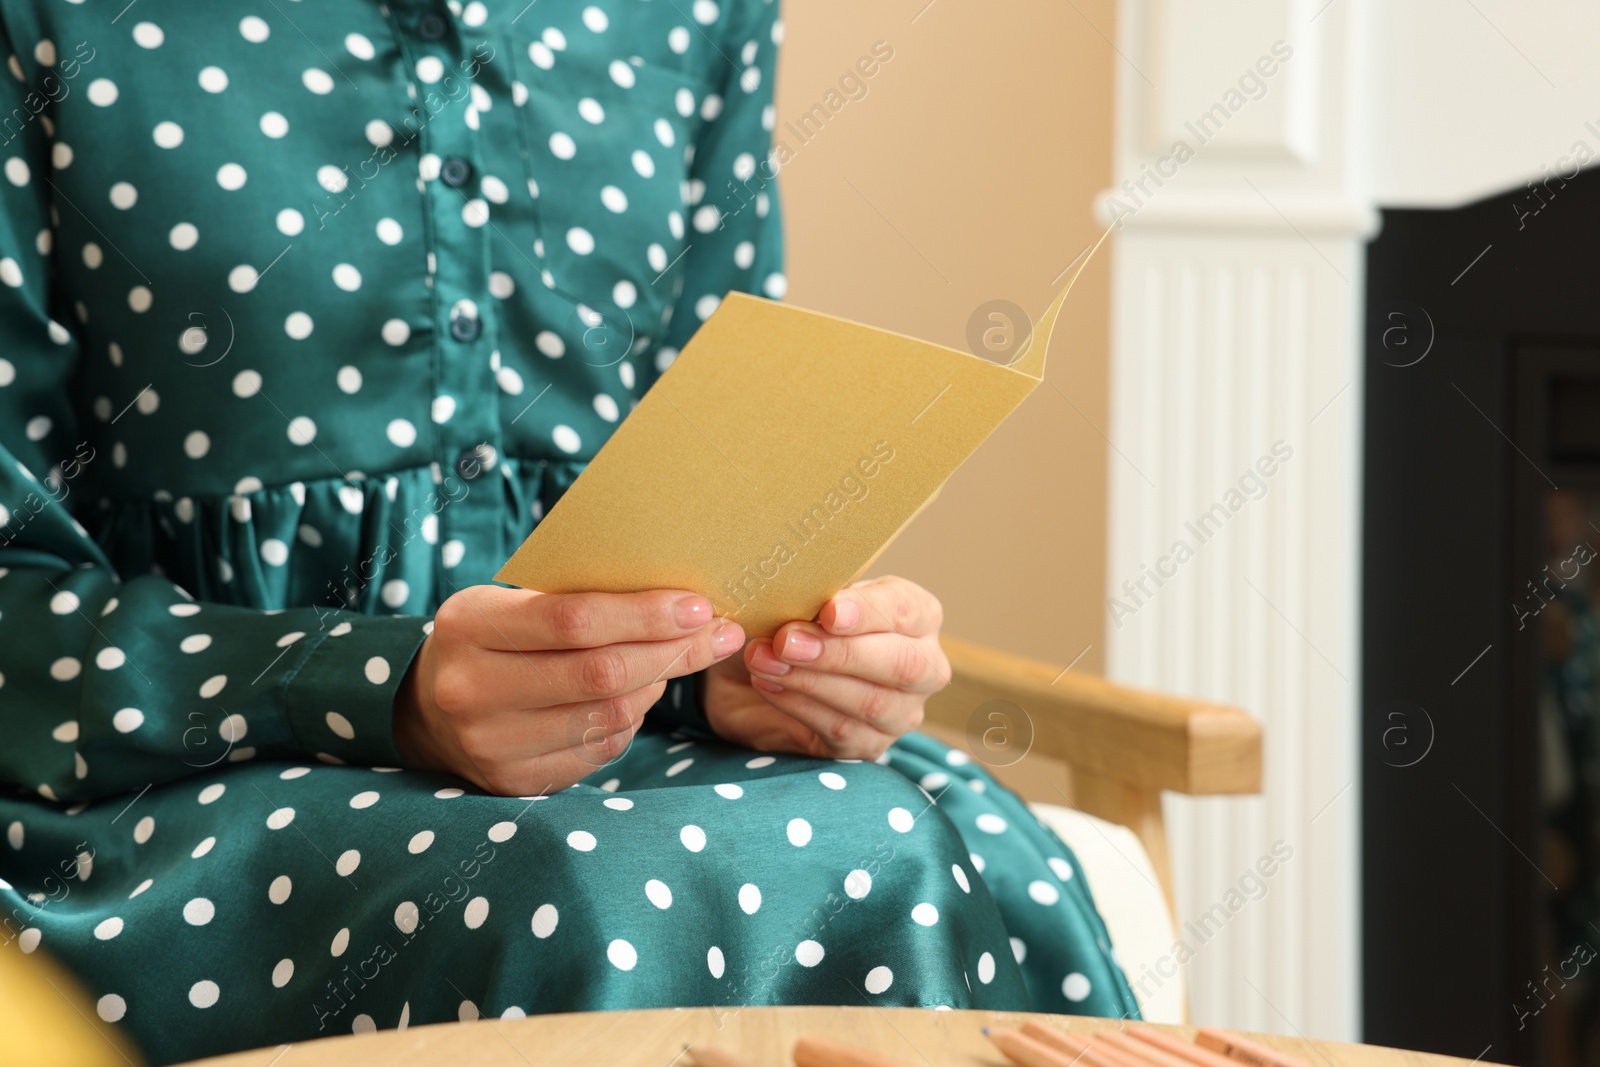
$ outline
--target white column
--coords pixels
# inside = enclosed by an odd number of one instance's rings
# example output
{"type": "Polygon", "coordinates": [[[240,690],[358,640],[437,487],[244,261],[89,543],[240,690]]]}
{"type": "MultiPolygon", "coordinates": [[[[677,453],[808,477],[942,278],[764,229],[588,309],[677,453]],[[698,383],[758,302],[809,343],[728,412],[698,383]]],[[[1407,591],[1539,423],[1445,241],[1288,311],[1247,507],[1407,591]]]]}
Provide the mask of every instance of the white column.
{"type": "Polygon", "coordinates": [[[1117,177],[1129,183],[1101,197],[1102,214],[1126,213],[1114,247],[1107,674],[1120,681],[1237,703],[1262,719],[1266,741],[1265,792],[1260,798],[1169,799],[1167,808],[1193,1018],[1200,1023],[1349,1040],[1359,1038],[1359,931],[1358,628],[1363,256],[1377,218],[1365,194],[1360,139],[1364,0],[1242,0],[1205,4],[1173,0],[1123,0],[1118,36],[1117,177]]]}

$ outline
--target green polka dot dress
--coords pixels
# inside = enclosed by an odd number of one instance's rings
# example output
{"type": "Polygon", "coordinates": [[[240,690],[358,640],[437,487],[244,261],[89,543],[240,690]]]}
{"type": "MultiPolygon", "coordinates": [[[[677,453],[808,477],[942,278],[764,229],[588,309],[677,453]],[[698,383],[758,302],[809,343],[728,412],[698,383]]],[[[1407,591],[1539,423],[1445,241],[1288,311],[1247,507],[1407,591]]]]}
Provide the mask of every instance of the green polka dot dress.
{"type": "Polygon", "coordinates": [[[1075,859],[1018,801],[959,753],[912,734],[875,764],[754,755],[708,734],[693,679],[673,684],[626,756],[552,798],[496,798],[400,765],[388,728],[394,692],[443,598],[491,577],[729,290],[784,296],[780,223],[770,152],[779,12],[764,0],[337,0],[223,4],[0,0],[0,760],[0,938],[59,956],[157,1063],[350,1031],[542,1012],[716,1004],[840,1003],[1137,1013],[1075,859]]]}

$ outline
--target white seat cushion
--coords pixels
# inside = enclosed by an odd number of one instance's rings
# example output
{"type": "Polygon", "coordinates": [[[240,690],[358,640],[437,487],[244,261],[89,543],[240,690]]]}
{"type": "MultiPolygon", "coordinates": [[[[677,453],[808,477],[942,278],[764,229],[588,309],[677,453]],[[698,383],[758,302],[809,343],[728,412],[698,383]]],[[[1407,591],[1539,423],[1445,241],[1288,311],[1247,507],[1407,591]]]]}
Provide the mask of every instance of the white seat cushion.
{"type": "Polygon", "coordinates": [[[1132,830],[1073,809],[1047,804],[1029,804],[1030,809],[1072,849],[1084,871],[1096,905],[1110,933],[1114,954],[1132,987],[1146,1021],[1172,1023],[1185,1023],[1186,990],[1183,971],[1175,952],[1177,938],[1174,923],[1147,852],[1132,830]]]}

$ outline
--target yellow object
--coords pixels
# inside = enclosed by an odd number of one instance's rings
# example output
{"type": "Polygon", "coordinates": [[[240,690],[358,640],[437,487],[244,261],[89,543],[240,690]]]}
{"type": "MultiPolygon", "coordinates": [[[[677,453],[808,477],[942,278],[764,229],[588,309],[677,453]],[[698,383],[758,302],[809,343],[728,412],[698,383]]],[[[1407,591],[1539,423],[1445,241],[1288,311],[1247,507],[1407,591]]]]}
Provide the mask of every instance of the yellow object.
{"type": "Polygon", "coordinates": [[[129,1041],[101,1019],[76,979],[39,951],[24,955],[13,939],[0,946],[0,1067],[138,1067],[142,1060],[129,1041]]]}
{"type": "Polygon", "coordinates": [[[863,573],[956,469],[1041,381],[1051,329],[1090,252],[1008,364],[744,294],[729,294],[578,479],[496,576],[502,582],[553,593],[681,588],[700,593],[754,637],[769,636],[786,621],[813,618],[828,598],[863,573]]]}

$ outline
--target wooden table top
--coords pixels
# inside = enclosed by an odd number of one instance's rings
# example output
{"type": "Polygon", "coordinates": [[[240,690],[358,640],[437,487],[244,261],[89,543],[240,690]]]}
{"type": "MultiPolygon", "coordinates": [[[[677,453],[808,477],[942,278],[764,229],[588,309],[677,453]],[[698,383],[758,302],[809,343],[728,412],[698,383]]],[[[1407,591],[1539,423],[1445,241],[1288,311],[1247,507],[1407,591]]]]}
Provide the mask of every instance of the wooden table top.
{"type": "MultiPolygon", "coordinates": [[[[436,1067],[536,1067],[603,1064],[607,1067],[687,1067],[692,1061],[684,1046],[713,1046],[743,1055],[758,1067],[789,1067],[794,1041],[803,1034],[824,1035],[903,1060],[911,1067],[1009,1067],[1008,1062],[981,1033],[982,1027],[1015,1028],[1031,1018],[1079,1034],[1119,1025],[1115,1020],[1037,1014],[864,1007],[727,1007],[579,1013],[437,1025],[335,1037],[197,1061],[207,1067],[436,1067]]],[[[1316,1067],[1470,1067],[1467,1060],[1410,1051],[1267,1035],[1251,1035],[1316,1067]]],[[[1153,1026],[1187,1039],[1194,1033],[1189,1027],[1153,1026]]]]}

